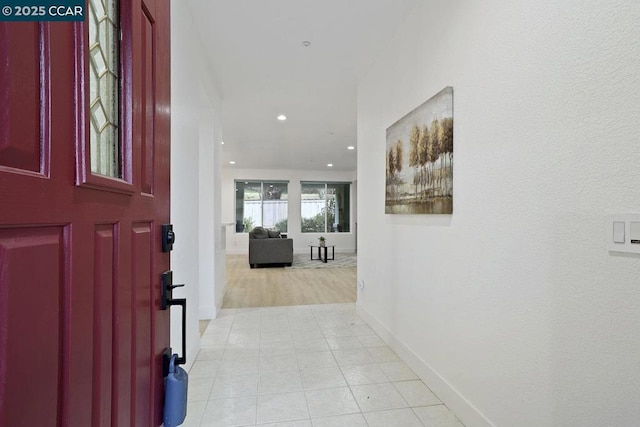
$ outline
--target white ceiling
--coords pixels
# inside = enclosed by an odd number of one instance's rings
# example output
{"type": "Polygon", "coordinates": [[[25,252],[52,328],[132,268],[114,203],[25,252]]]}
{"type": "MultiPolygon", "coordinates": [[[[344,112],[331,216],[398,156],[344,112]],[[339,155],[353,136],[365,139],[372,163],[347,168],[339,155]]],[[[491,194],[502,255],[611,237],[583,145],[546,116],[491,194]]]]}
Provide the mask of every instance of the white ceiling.
{"type": "Polygon", "coordinates": [[[327,162],[335,165],[331,170],[356,171],[356,151],[346,150],[349,145],[356,146],[356,115],[357,85],[396,31],[406,15],[420,0],[191,0],[191,7],[214,74],[216,84],[223,97],[223,134],[222,160],[224,167],[274,169],[327,170],[327,162]],[[289,117],[284,123],[275,119],[280,113],[289,117]],[[311,41],[310,47],[304,47],[302,41],[311,41]],[[228,165],[231,160],[237,163],[233,166],[228,165]]]}

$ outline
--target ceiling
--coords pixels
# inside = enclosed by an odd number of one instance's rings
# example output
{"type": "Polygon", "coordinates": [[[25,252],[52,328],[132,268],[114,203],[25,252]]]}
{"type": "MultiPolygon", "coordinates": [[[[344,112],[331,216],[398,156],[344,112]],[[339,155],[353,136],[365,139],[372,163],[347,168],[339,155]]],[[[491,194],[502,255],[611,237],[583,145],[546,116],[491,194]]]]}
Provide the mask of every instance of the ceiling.
{"type": "Polygon", "coordinates": [[[420,0],[191,0],[192,11],[214,75],[215,82],[223,97],[223,134],[222,159],[224,167],[242,168],[356,171],[356,118],[357,85],[393,36],[406,15],[420,0]],[[282,113],[287,116],[287,121],[279,121],[275,118],[282,113]],[[347,146],[355,146],[355,150],[348,150],[347,146]],[[303,46],[304,41],[310,42],[310,46],[303,46]]]}

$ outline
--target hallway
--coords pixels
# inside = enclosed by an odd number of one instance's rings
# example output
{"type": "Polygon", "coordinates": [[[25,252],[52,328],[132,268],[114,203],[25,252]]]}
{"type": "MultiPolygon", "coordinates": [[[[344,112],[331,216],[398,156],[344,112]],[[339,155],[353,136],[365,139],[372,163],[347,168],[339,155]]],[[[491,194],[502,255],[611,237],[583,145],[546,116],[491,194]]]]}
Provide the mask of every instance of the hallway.
{"type": "Polygon", "coordinates": [[[184,426],[195,427],[256,426],[282,426],[299,427],[335,426],[406,427],[417,426],[462,427],[461,423],[355,312],[355,304],[326,304],[301,306],[233,309],[222,309],[218,318],[212,321],[202,337],[202,349],[190,372],[188,416],[184,426]]]}

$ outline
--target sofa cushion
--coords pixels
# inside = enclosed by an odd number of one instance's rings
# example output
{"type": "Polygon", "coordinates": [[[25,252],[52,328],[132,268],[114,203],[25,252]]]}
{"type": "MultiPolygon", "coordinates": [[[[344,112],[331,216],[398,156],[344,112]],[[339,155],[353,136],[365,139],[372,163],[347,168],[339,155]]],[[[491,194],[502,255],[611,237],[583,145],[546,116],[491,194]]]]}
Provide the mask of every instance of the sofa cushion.
{"type": "Polygon", "coordinates": [[[267,230],[269,239],[270,238],[279,238],[281,237],[280,232],[279,230],[267,230]]]}
{"type": "Polygon", "coordinates": [[[268,230],[267,230],[262,227],[256,227],[249,233],[249,237],[253,239],[265,239],[269,238],[268,230]]]}

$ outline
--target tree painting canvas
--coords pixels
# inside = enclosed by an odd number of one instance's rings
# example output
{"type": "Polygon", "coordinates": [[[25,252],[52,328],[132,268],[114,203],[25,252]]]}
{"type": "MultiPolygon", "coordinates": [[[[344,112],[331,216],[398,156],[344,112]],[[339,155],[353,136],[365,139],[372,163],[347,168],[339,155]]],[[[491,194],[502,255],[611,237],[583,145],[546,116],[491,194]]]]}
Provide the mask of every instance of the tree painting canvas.
{"type": "Polygon", "coordinates": [[[386,193],[385,214],[452,214],[453,208],[453,87],[447,87],[403,117],[386,130],[386,193]]]}

